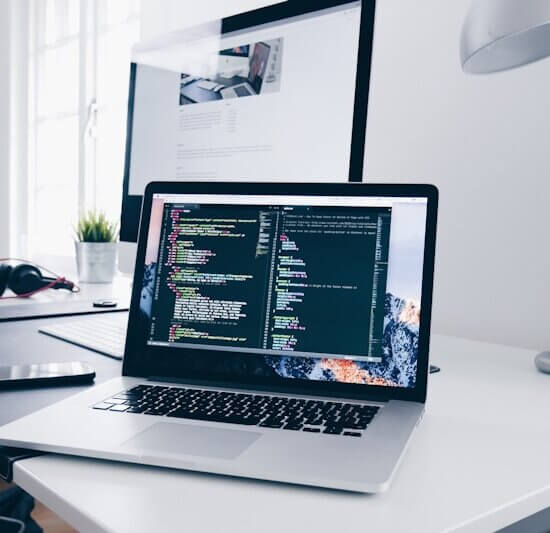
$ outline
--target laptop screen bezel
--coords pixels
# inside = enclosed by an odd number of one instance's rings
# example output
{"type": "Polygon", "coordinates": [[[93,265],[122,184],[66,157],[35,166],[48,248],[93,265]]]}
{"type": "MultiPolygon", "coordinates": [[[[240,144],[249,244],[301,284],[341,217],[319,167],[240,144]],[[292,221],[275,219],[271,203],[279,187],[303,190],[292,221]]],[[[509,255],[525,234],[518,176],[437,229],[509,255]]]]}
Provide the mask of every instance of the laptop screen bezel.
{"type": "Polygon", "coordinates": [[[261,391],[385,401],[392,399],[424,402],[426,397],[432,302],[438,191],[432,185],[292,183],[201,182],[152,182],[146,188],[143,204],[126,343],[122,375],[135,377],[167,379],[176,382],[261,391]],[[412,388],[352,384],[285,378],[269,378],[251,375],[226,375],[214,374],[205,369],[192,374],[181,364],[181,357],[187,355],[201,357],[206,361],[209,355],[221,355],[215,350],[199,350],[148,345],[140,328],[139,308],[145,270],[145,259],[153,194],[271,195],[292,196],[335,196],[418,197],[427,198],[427,210],[421,300],[421,312],[416,385],[412,388]]]}

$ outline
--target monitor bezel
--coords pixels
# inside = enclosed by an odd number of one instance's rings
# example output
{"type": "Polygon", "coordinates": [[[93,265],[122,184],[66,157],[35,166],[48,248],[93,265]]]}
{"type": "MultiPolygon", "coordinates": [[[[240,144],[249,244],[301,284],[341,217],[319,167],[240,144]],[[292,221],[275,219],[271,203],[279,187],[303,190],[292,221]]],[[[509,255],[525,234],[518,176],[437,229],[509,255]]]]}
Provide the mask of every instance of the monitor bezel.
{"type": "Polygon", "coordinates": [[[406,185],[299,183],[202,182],[152,182],[147,187],[145,193],[132,296],[127,337],[123,365],[123,375],[146,378],[161,378],[193,384],[272,392],[385,401],[392,399],[421,402],[425,402],[428,370],[435,248],[438,196],[437,188],[432,185],[406,185]],[[139,308],[145,268],[145,256],[153,194],[202,194],[308,196],[329,196],[424,197],[428,199],[427,208],[426,227],[421,298],[422,303],[421,310],[416,387],[404,388],[351,384],[284,378],[270,378],[240,375],[234,379],[226,375],[212,374],[207,371],[190,374],[178,360],[185,352],[203,358],[206,363],[209,356],[220,356],[220,352],[185,348],[178,349],[147,345],[141,329],[139,308]]]}
{"type": "MultiPolygon", "coordinates": [[[[351,147],[348,178],[350,182],[362,182],[365,151],[365,141],[372,55],[376,0],[307,0],[298,2],[284,2],[221,19],[221,35],[310,13],[357,2],[361,2],[361,16],[353,119],[351,147]]],[[[142,200],[142,195],[130,195],[129,189],[133,127],[133,116],[137,67],[136,63],[131,63],[130,69],[126,141],[120,228],[120,240],[127,242],[137,242],[142,200]]]]}

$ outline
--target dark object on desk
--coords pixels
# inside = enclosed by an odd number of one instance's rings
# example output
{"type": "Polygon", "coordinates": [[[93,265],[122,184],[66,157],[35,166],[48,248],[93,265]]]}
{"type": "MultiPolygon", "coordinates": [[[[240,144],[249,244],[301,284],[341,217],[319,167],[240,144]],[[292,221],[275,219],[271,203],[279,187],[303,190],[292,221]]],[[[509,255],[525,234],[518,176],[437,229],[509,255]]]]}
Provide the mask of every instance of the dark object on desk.
{"type": "Polygon", "coordinates": [[[440,367],[434,365],[430,365],[429,369],[429,373],[432,374],[439,373],[441,371],[440,367]]]}
{"type": "Polygon", "coordinates": [[[96,308],[113,308],[117,307],[118,303],[116,300],[108,299],[103,299],[99,300],[95,300],[93,303],[93,307],[96,308]]]}
{"type": "Polygon", "coordinates": [[[3,533],[40,533],[44,530],[30,517],[35,504],[34,499],[27,493],[18,487],[12,487],[0,493],[0,530],[3,533]]]}
{"type": "Polygon", "coordinates": [[[550,351],[546,351],[538,354],[535,359],[535,363],[536,367],[540,372],[550,374],[550,351]]]}
{"type": "Polygon", "coordinates": [[[0,390],[2,389],[25,386],[32,386],[69,385],[91,383],[95,377],[95,372],[90,366],[85,363],[79,362],[65,362],[63,363],[46,363],[4,366],[0,367],[0,390]]]}
{"type": "Polygon", "coordinates": [[[0,446],[0,478],[9,483],[13,481],[13,466],[16,461],[25,459],[41,455],[43,455],[43,452],[20,448],[0,446]]]}
{"type": "Polygon", "coordinates": [[[21,263],[16,266],[6,263],[0,264],[0,297],[5,298],[24,298],[48,289],[64,289],[73,292],[77,292],[80,290],[74,283],[42,266],[30,263],[20,259],[14,258],[8,258],[0,260],[1,261],[21,263]],[[7,287],[16,295],[5,297],[1,296],[7,287]],[[42,269],[55,277],[50,277],[42,274],[42,269]]]}

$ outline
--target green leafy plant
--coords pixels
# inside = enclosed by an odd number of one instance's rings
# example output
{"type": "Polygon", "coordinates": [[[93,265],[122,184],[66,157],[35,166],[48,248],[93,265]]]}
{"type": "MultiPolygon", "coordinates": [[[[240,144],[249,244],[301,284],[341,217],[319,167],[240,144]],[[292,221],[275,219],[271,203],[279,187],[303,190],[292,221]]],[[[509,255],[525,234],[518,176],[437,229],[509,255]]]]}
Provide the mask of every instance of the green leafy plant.
{"type": "Polygon", "coordinates": [[[107,219],[104,213],[98,212],[90,211],[84,215],[81,216],[75,229],[76,239],[81,242],[94,242],[99,243],[112,242],[116,242],[118,238],[118,227],[116,223],[110,222],[107,219]]]}

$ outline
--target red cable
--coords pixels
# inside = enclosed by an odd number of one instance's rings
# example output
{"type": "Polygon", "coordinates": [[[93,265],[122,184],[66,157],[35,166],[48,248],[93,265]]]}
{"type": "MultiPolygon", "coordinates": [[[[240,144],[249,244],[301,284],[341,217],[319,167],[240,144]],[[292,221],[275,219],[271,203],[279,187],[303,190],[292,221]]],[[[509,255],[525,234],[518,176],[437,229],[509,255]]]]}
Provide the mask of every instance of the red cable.
{"type": "Polygon", "coordinates": [[[24,298],[29,297],[38,293],[46,290],[52,287],[57,283],[66,279],[64,278],[57,278],[45,286],[44,286],[33,291],[31,291],[27,293],[10,296],[4,296],[0,297],[0,299],[7,299],[24,298]]]}
{"type": "Polygon", "coordinates": [[[0,258],[0,262],[4,262],[15,261],[22,263],[31,265],[36,267],[52,275],[56,278],[46,285],[40,288],[30,292],[22,294],[11,296],[4,296],[0,297],[0,299],[5,299],[26,298],[38,293],[49,289],[58,283],[71,283],[74,285],[70,292],[80,292],[80,287],[76,284],[68,280],[64,277],[43,266],[33,262],[18,258],[0,258]]]}

